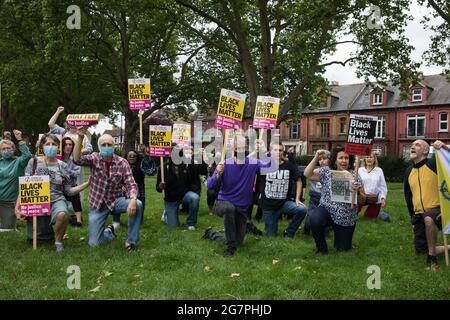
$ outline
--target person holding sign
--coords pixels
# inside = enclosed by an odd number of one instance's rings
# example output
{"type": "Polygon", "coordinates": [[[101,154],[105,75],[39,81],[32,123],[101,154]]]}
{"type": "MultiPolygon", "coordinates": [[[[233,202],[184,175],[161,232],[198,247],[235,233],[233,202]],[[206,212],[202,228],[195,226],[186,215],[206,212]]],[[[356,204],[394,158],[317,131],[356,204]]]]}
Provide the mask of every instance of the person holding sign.
{"type": "Polygon", "coordinates": [[[91,167],[91,185],[89,197],[89,246],[96,247],[101,245],[116,238],[113,225],[110,225],[105,229],[105,223],[109,213],[113,214],[128,212],[128,235],[125,243],[125,247],[128,252],[134,251],[136,246],[139,241],[140,223],[143,215],[143,209],[142,202],[137,199],[138,193],[138,188],[127,160],[114,154],[114,141],[112,136],[107,134],[102,135],[98,141],[98,145],[100,152],[81,156],[81,145],[80,141],[83,141],[87,128],[83,128],[78,131],[78,137],[73,157],[76,164],[91,167]],[[128,197],[124,198],[124,190],[128,197]]]}
{"type": "MultiPolygon", "coordinates": [[[[410,151],[410,158],[414,163],[405,171],[404,182],[404,194],[407,206],[411,219],[414,235],[414,243],[416,254],[424,253],[428,253],[426,263],[427,267],[432,268],[438,266],[437,255],[443,253],[445,249],[444,246],[436,246],[437,241],[438,229],[442,229],[438,182],[436,161],[434,157],[428,158],[430,147],[426,141],[422,140],[417,140],[412,143],[410,151]]],[[[448,151],[448,147],[442,142],[438,140],[432,145],[436,149],[442,148],[448,151]]]]}
{"type": "Polygon", "coordinates": [[[292,162],[283,160],[283,154],[284,146],[280,143],[271,144],[271,157],[279,169],[261,176],[261,203],[265,225],[265,230],[268,236],[276,236],[278,228],[278,221],[281,214],[292,215],[292,220],[283,235],[292,239],[306,215],[306,208],[300,199],[302,188],[302,183],[298,169],[292,162]],[[289,197],[292,191],[294,183],[296,183],[296,189],[295,202],[291,201],[289,197]]]}
{"type": "MultiPolygon", "coordinates": [[[[19,130],[14,130],[13,133],[18,143],[18,148],[21,153],[19,157],[15,157],[16,148],[14,143],[10,140],[2,139],[0,142],[0,232],[7,231],[13,231],[16,227],[15,203],[17,199],[19,190],[18,188],[19,180],[19,176],[22,175],[25,168],[29,160],[32,156],[25,142],[22,138],[22,134],[19,130]]],[[[20,219],[20,215],[16,218],[20,219]]]]}
{"type": "MultiPolygon", "coordinates": [[[[64,107],[60,106],[59,106],[54,114],[51,118],[48,123],[48,125],[50,129],[50,133],[62,135],[64,137],[68,136],[74,140],[78,139],[77,138],[77,128],[76,126],[72,126],[66,123],[67,129],[64,129],[56,124],[56,122],[60,114],[65,111],[64,107]]],[[[92,146],[87,136],[85,136],[83,140],[83,145],[82,154],[88,154],[92,152],[92,146]]]]}
{"type": "Polygon", "coordinates": [[[58,147],[60,143],[58,138],[54,134],[46,133],[39,142],[39,146],[44,150],[44,156],[36,158],[30,160],[25,171],[25,175],[29,176],[33,174],[41,176],[46,175],[50,177],[50,191],[51,213],[51,223],[55,229],[55,246],[57,253],[64,250],[63,242],[63,237],[66,231],[69,220],[69,215],[64,194],[71,196],[78,193],[89,186],[89,181],[77,187],[72,187],[70,180],[70,174],[66,163],[57,159],[58,147]]]}
{"type": "MultiPolygon", "coordinates": [[[[216,187],[220,187],[215,213],[219,216],[224,217],[224,222],[226,242],[227,249],[224,253],[224,257],[230,257],[234,256],[238,245],[242,244],[244,240],[247,228],[246,224],[248,207],[253,203],[253,188],[256,175],[259,169],[270,167],[270,157],[268,163],[263,162],[250,156],[246,156],[243,160],[232,156],[223,163],[218,164],[216,169],[213,174],[208,180],[208,189],[212,189],[216,187]]],[[[245,154],[245,139],[236,139],[235,147],[238,155],[245,154]]],[[[258,147],[255,152],[260,152],[258,147]]],[[[257,146],[263,145],[257,142],[257,146]]]]}
{"type": "Polygon", "coordinates": [[[339,251],[346,251],[351,250],[353,234],[355,229],[357,215],[356,214],[356,208],[352,208],[351,204],[332,200],[332,170],[336,170],[339,173],[345,174],[350,173],[353,177],[353,181],[352,186],[353,192],[364,193],[362,186],[362,182],[354,171],[354,156],[349,156],[342,147],[337,147],[332,150],[330,160],[330,168],[326,167],[315,168],[317,161],[325,152],[325,150],[318,150],[312,160],[305,169],[304,174],[308,179],[315,181],[320,181],[322,186],[320,204],[314,211],[310,218],[310,226],[316,245],[316,255],[328,254],[328,247],[325,239],[327,226],[333,226],[334,234],[334,247],[339,251]]]}

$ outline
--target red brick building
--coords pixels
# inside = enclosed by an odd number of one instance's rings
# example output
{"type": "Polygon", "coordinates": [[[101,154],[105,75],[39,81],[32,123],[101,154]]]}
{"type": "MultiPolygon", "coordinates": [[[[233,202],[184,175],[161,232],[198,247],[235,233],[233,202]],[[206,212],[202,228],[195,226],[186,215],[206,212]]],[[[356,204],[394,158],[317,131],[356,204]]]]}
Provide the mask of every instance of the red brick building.
{"type": "Polygon", "coordinates": [[[324,148],[328,149],[345,144],[347,131],[348,119],[350,114],[359,114],[370,115],[378,117],[374,150],[377,154],[384,155],[391,154],[408,156],[411,143],[417,139],[423,139],[429,142],[439,139],[450,145],[450,85],[445,76],[439,75],[424,76],[422,81],[409,87],[408,99],[401,99],[399,86],[388,85],[384,87],[378,84],[368,83],[345,85],[332,84],[332,94],[323,105],[316,109],[304,112],[301,120],[292,120],[288,123],[283,123],[280,128],[283,143],[287,146],[295,146],[298,153],[303,154],[313,154],[317,149],[324,148]]]}

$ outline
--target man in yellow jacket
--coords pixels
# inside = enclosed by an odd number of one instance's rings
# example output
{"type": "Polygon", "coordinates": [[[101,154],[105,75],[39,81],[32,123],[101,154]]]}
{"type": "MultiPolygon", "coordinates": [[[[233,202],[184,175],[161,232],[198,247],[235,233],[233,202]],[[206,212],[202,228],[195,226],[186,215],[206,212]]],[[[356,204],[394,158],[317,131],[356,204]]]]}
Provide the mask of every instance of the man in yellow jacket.
{"type": "MultiPolygon", "coordinates": [[[[437,255],[444,252],[444,246],[436,246],[438,230],[442,228],[436,162],[435,157],[428,158],[430,147],[426,141],[422,140],[415,140],[411,146],[410,157],[413,163],[405,172],[404,181],[404,193],[414,232],[414,242],[416,253],[428,253],[427,260],[427,267],[431,268],[437,265],[437,255]]],[[[442,148],[448,150],[447,146],[442,142],[438,140],[432,144],[434,148],[438,149],[442,148]]]]}

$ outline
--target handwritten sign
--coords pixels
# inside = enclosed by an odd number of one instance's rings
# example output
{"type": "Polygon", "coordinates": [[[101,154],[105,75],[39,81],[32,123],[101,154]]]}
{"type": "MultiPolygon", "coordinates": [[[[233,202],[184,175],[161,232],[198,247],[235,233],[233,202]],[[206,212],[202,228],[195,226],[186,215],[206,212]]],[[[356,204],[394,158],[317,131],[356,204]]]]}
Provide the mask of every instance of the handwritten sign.
{"type": "Polygon", "coordinates": [[[19,177],[19,199],[20,211],[26,216],[40,216],[51,215],[50,196],[50,182],[48,174],[43,176],[27,176],[19,177]]]}

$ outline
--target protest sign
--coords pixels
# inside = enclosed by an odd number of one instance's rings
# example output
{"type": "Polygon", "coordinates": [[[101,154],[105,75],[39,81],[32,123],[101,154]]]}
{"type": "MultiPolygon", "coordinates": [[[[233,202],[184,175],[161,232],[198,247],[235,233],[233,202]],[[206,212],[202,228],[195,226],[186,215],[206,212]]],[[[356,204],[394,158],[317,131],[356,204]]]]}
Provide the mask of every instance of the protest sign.
{"type": "MultiPolygon", "coordinates": [[[[57,135],[55,135],[59,140],[58,152],[56,158],[59,160],[63,159],[62,158],[62,135],[55,134],[57,135]]],[[[44,154],[43,149],[39,146],[37,149],[38,156],[44,156],[44,154]]],[[[45,134],[39,134],[39,142],[44,135],[45,134]]]]}
{"type": "Polygon", "coordinates": [[[177,124],[177,123],[173,125],[172,140],[172,142],[175,143],[179,146],[184,148],[185,147],[190,147],[191,145],[191,125],[189,124],[177,124]]]}
{"type": "Polygon", "coordinates": [[[353,193],[352,186],[353,181],[353,177],[351,173],[347,171],[341,171],[331,170],[331,201],[338,202],[347,203],[352,204],[353,193]]]}
{"type": "Polygon", "coordinates": [[[172,135],[171,126],[166,126],[150,125],[150,156],[159,157],[170,157],[171,153],[172,145],[172,135]]]}
{"type": "Polygon", "coordinates": [[[66,122],[71,126],[80,127],[87,126],[91,126],[97,124],[98,124],[99,120],[103,117],[101,114],[69,114],[66,119],[66,122]]]}
{"type": "Polygon", "coordinates": [[[129,110],[147,110],[151,109],[151,94],[150,79],[128,79],[128,88],[129,110]]]}
{"type": "Polygon", "coordinates": [[[245,94],[241,94],[230,90],[221,89],[221,93],[218,106],[215,125],[216,128],[233,129],[238,129],[242,127],[242,122],[246,97],[245,94]]]}
{"type": "Polygon", "coordinates": [[[254,128],[265,129],[275,129],[277,125],[277,121],[280,101],[280,99],[268,96],[258,96],[257,99],[254,117],[253,126],[254,128]]]}
{"type": "Polygon", "coordinates": [[[19,200],[20,210],[22,214],[28,217],[31,216],[40,216],[51,215],[50,198],[50,183],[48,174],[43,176],[27,176],[19,177],[19,200]]]}
{"type": "Polygon", "coordinates": [[[367,156],[371,154],[374,141],[377,121],[377,117],[364,115],[360,115],[352,114],[350,118],[347,140],[345,148],[345,152],[351,155],[360,155],[367,156]]]}

